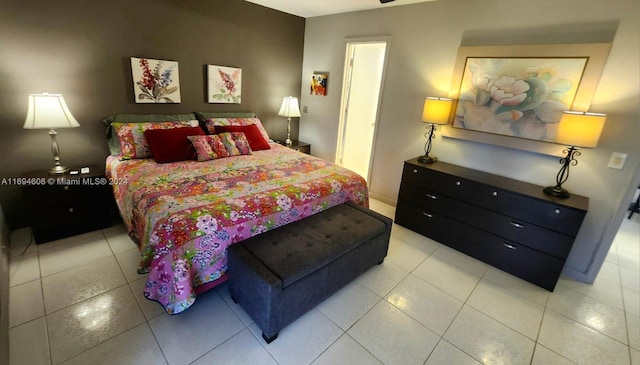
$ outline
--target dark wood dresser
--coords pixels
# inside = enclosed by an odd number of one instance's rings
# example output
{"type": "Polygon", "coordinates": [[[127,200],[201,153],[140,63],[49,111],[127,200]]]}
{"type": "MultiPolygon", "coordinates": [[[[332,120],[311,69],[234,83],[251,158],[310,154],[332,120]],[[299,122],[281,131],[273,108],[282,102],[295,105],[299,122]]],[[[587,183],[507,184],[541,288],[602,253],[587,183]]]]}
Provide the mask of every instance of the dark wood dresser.
{"type": "Polygon", "coordinates": [[[33,235],[37,244],[96,230],[111,226],[110,210],[113,198],[110,185],[104,174],[104,170],[96,165],[89,165],[90,173],[73,175],[68,173],[56,175],[50,175],[46,170],[23,173],[22,177],[33,183],[23,185],[22,190],[30,216],[33,235]]]}
{"type": "Polygon", "coordinates": [[[431,164],[421,164],[415,159],[405,161],[395,217],[396,223],[548,290],[553,291],[574,241],[588,209],[588,198],[573,194],[567,199],[559,199],[543,194],[543,187],[528,183],[442,162],[431,164]]]}

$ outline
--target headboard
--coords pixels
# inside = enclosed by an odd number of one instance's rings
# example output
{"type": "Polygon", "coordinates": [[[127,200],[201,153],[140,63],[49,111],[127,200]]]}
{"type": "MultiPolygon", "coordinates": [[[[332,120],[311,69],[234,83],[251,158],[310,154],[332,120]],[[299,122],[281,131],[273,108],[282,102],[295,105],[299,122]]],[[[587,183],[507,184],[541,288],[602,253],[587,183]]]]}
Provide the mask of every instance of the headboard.
{"type": "Polygon", "coordinates": [[[108,147],[111,155],[119,155],[121,152],[119,140],[113,131],[111,124],[115,122],[128,123],[160,122],[173,121],[185,121],[198,120],[201,127],[206,131],[204,124],[205,120],[209,118],[253,118],[257,117],[255,112],[192,112],[194,113],[172,114],[113,114],[102,120],[107,127],[106,134],[108,147]]]}

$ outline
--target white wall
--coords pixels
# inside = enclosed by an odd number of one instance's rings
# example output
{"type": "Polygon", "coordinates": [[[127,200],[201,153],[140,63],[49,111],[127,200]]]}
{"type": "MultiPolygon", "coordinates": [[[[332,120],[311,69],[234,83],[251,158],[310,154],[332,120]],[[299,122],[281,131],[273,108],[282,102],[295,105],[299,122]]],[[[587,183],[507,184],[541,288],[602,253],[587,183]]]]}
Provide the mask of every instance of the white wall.
{"type": "MultiPolygon", "coordinates": [[[[424,126],[419,120],[424,96],[448,96],[457,52],[460,46],[523,44],[583,43],[612,42],[612,47],[589,111],[608,113],[608,119],[598,147],[594,149],[584,150],[564,187],[574,193],[590,197],[590,209],[568,260],[565,272],[581,280],[592,281],[599,269],[625,212],[619,209],[628,203],[638,182],[632,181],[640,163],[640,115],[638,107],[640,99],[640,2],[633,0],[600,1],[596,0],[539,0],[535,2],[496,0],[447,0],[306,19],[301,105],[308,106],[309,112],[301,117],[299,139],[312,144],[313,154],[333,162],[337,135],[345,44],[344,38],[387,35],[391,37],[388,66],[381,107],[370,187],[371,196],[391,202],[396,201],[403,161],[423,154],[424,126]],[[327,97],[310,96],[305,92],[309,87],[308,80],[313,70],[324,70],[332,73],[327,97]],[[611,170],[606,165],[613,151],[629,154],[624,170],[611,170]]],[[[556,174],[560,166],[556,157],[438,136],[434,142],[433,154],[444,161],[517,179],[544,186],[554,184],[556,174]]]]}

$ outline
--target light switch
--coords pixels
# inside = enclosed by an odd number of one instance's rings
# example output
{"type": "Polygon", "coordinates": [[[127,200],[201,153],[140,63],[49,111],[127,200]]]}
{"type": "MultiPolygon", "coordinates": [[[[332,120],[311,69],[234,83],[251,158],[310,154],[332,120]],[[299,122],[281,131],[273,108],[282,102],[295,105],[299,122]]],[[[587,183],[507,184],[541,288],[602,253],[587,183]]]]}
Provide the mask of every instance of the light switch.
{"type": "Polygon", "coordinates": [[[623,153],[613,152],[610,159],[608,165],[609,168],[618,169],[622,169],[626,160],[627,156],[628,155],[623,153]]]}

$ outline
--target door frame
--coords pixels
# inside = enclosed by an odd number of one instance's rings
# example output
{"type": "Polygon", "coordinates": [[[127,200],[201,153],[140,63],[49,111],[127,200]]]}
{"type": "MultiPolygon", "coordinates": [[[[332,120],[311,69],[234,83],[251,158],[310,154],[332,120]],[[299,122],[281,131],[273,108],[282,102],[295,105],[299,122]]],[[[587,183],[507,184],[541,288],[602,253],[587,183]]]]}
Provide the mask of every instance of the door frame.
{"type": "Polygon", "coordinates": [[[383,98],[389,55],[389,51],[391,43],[391,36],[371,36],[369,37],[351,37],[345,38],[345,56],[341,97],[340,106],[340,113],[334,163],[341,165],[339,160],[343,153],[347,114],[345,109],[348,104],[349,97],[347,87],[347,82],[350,82],[349,69],[349,48],[351,44],[384,43],[386,44],[380,83],[380,89],[378,95],[378,101],[375,112],[374,127],[369,160],[368,172],[365,178],[369,186],[375,155],[375,151],[381,107],[383,98]]]}

